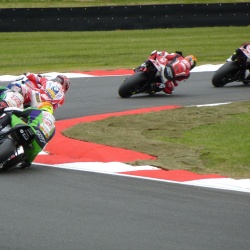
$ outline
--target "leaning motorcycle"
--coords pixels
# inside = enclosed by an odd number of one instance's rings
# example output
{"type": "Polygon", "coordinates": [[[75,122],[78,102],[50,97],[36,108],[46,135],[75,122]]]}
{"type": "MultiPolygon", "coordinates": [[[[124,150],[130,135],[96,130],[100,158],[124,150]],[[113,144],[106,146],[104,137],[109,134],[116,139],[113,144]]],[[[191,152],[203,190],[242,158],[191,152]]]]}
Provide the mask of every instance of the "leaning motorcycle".
{"type": "Polygon", "coordinates": [[[134,69],[134,74],[126,78],[120,86],[118,90],[118,93],[120,97],[124,98],[128,98],[134,95],[142,93],[151,95],[162,90],[157,91],[153,90],[152,87],[152,83],[161,82],[161,78],[160,74],[162,67],[166,64],[167,60],[163,57],[159,56],[157,56],[155,60],[153,59],[148,59],[145,63],[141,64],[138,68],[134,69]]]}
{"type": "Polygon", "coordinates": [[[23,146],[30,145],[35,138],[35,134],[31,127],[24,123],[16,116],[9,111],[1,111],[2,115],[0,117],[0,170],[6,170],[15,167],[17,167],[25,161],[25,155],[23,150],[23,146]]]}
{"type": "Polygon", "coordinates": [[[246,61],[249,56],[243,52],[238,54],[235,60],[227,59],[226,63],[221,66],[214,74],[212,80],[212,82],[213,86],[218,87],[222,87],[231,82],[241,82],[244,84],[249,84],[250,82],[246,77],[246,61]]]}

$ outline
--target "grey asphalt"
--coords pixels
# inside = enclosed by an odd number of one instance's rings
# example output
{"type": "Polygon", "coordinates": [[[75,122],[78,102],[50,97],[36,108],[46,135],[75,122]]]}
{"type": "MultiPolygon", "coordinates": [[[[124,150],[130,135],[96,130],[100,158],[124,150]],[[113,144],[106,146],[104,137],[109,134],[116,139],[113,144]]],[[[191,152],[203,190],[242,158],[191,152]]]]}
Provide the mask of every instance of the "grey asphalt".
{"type": "Polygon", "coordinates": [[[216,88],[212,86],[211,81],[213,72],[208,72],[204,73],[193,73],[186,82],[181,82],[179,86],[175,89],[174,94],[170,96],[163,93],[158,93],[152,96],[142,94],[123,99],[118,96],[118,89],[125,76],[113,77],[94,77],[71,79],[72,83],[72,86],[67,95],[67,98],[64,106],[56,111],[56,115],[57,119],[63,119],[88,115],[99,114],[110,112],[129,110],[140,108],[167,105],[180,105],[184,106],[200,104],[208,104],[226,102],[241,100],[249,100],[250,86],[239,83],[231,83],[222,88],[216,88]]]}
{"type": "MultiPolygon", "coordinates": [[[[0,217],[1,221],[0,234],[0,250],[14,249],[19,250],[48,250],[52,249],[69,250],[93,249],[122,250],[132,249],[139,250],[165,249],[170,250],[233,250],[237,249],[248,250],[250,243],[249,233],[250,225],[250,195],[246,193],[189,186],[178,184],[104,174],[61,169],[43,166],[33,166],[29,169],[23,170],[14,170],[0,174],[0,217]]],[[[248,100],[250,87],[235,83],[216,90],[210,83],[211,73],[194,73],[187,82],[178,87],[173,96],[157,95],[151,97],[143,95],[122,100],[117,93],[122,77],[105,77],[72,79],[72,87],[67,97],[67,103],[56,112],[57,119],[65,119],[74,117],[148,107],[174,104],[183,105],[189,105],[235,101],[240,100],[248,100]]]]}

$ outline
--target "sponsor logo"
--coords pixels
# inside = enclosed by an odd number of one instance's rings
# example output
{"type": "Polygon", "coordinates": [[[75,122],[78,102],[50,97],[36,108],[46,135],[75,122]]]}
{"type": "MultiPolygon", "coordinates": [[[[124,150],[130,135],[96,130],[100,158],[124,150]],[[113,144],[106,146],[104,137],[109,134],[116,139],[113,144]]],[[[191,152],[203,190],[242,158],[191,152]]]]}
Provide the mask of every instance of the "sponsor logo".
{"type": "Polygon", "coordinates": [[[52,125],[52,121],[48,119],[44,119],[43,121],[47,126],[51,127],[52,125]]]}
{"type": "Polygon", "coordinates": [[[53,90],[56,95],[60,90],[58,86],[54,85],[54,87],[53,85],[51,89],[53,90]]]}
{"type": "Polygon", "coordinates": [[[35,93],[35,98],[37,102],[37,103],[41,102],[40,95],[39,93],[35,93]]]}
{"type": "Polygon", "coordinates": [[[13,107],[21,107],[21,106],[23,102],[24,101],[20,99],[23,98],[20,94],[16,93],[11,93],[9,94],[8,92],[8,95],[6,97],[7,100],[6,100],[8,104],[8,106],[13,107]]]}
{"type": "Polygon", "coordinates": [[[172,71],[170,67],[166,67],[167,75],[171,77],[172,79],[173,76],[172,71]]]}
{"type": "Polygon", "coordinates": [[[50,99],[54,99],[55,97],[55,92],[54,91],[50,89],[46,89],[45,92],[47,95],[47,97],[48,95],[50,99]]]}
{"type": "Polygon", "coordinates": [[[22,129],[20,129],[19,132],[25,141],[26,141],[30,140],[31,136],[35,135],[34,134],[33,130],[30,128],[24,130],[22,129]]]}
{"type": "Polygon", "coordinates": [[[45,138],[41,132],[40,130],[36,130],[36,134],[41,142],[45,144],[46,144],[46,142],[45,138]]]}
{"type": "Polygon", "coordinates": [[[24,130],[22,129],[20,129],[20,132],[23,138],[27,141],[29,139],[24,130]]]}
{"type": "Polygon", "coordinates": [[[183,67],[185,71],[187,68],[190,68],[190,63],[188,61],[184,60],[183,61],[183,67]]]}

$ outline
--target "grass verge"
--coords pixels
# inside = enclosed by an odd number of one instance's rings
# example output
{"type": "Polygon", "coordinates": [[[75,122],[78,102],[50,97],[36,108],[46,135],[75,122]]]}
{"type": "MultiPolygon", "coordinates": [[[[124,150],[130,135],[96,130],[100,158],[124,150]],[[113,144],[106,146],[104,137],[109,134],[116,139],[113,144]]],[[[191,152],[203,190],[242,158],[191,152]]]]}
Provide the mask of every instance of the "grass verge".
{"type": "Polygon", "coordinates": [[[51,71],[58,72],[69,72],[77,70],[82,71],[97,69],[113,69],[126,68],[130,69],[135,67],[142,63],[153,49],[171,51],[182,50],[184,55],[191,54],[195,55],[198,61],[198,65],[207,64],[219,64],[224,62],[235,50],[242,43],[249,40],[249,36],[246,31],[246,27],[207,27],[205,28],[154,29],[150,30],[123,30],[96,32],[27,32],[1,33],[0,40],[1,45],[0,56],[0,75],[17,74],[21,74],[25,72],[43,73],[51,71]]]}
{"type": "Polygon", "coordinates": [[[99,121],[88,123],[81,123],[62,132],[67,137],[118,147],[125,148],[159,157],[156,161],[141,161],[133,162],[134,165],[143,165],[147,164],[165,169],[183,169],[203,174],[208,173],[215,173],[235,178],[250,178],[250,147],[249,134],[250,114],[249,112],[250,102],[239,102],[226,105],[211,107],[186,107],[178,109],[149,113],[130,116],[112,117],[99,121]]]}

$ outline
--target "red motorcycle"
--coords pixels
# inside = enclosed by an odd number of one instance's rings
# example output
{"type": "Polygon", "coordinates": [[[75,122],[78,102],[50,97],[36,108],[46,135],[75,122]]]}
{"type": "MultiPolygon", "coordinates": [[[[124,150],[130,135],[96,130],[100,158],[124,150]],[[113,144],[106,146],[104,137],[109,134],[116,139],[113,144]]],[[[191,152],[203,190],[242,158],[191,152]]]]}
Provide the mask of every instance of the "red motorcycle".
{"type": "Polygon", "coordinates": [[[161,90],[157,91],[153,90],[152,85],[154,83],[160,83],[161,81],[161,72],[162,68],[164,68],[168,61],[165,57],[159,54],[157,54],[155,59],[148,59],[145,63],[141,64],[138,68],[134,69],[134,74],[126,78],[123,82],[119,88],[118,93],[120,97],[124,98],[128,98],[134,95],[142,93],[145,94],[149,94],[151,95],[161,91],[161,90]]]}

